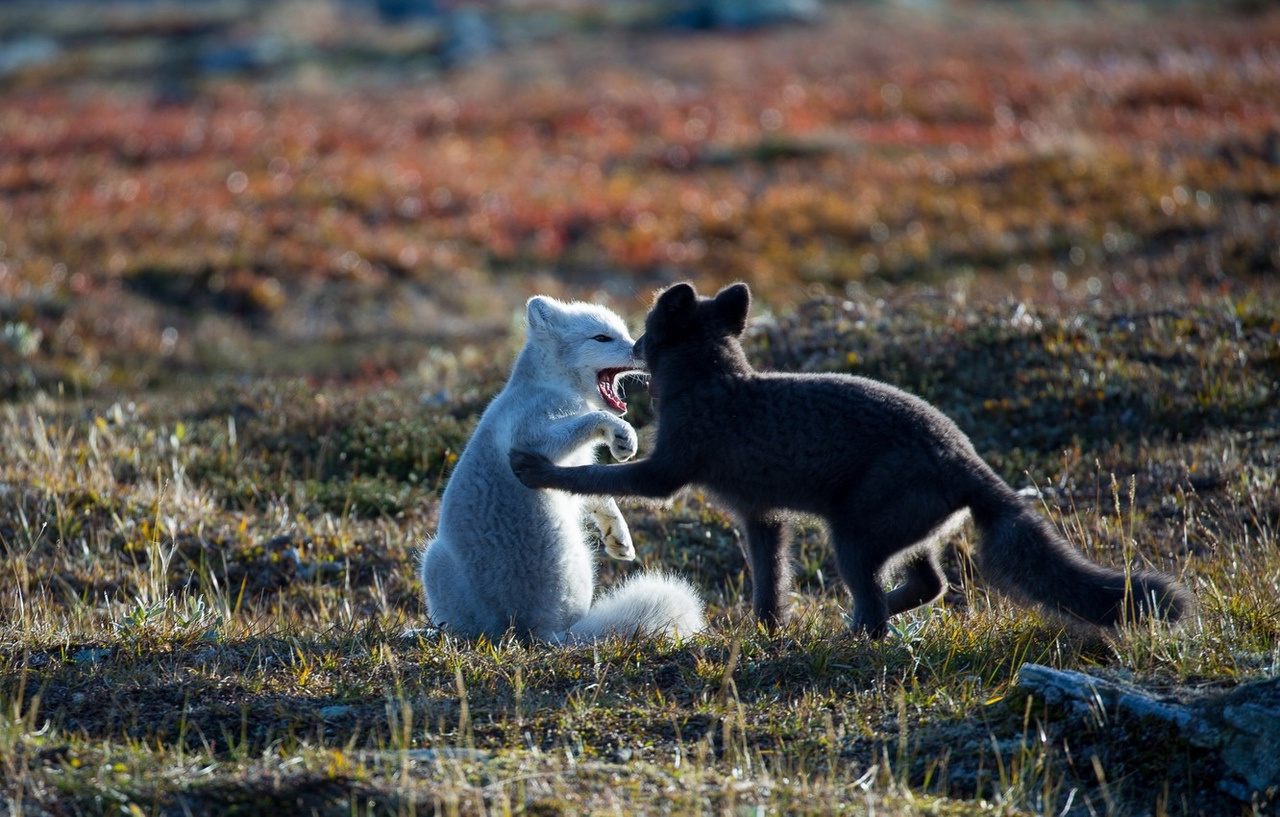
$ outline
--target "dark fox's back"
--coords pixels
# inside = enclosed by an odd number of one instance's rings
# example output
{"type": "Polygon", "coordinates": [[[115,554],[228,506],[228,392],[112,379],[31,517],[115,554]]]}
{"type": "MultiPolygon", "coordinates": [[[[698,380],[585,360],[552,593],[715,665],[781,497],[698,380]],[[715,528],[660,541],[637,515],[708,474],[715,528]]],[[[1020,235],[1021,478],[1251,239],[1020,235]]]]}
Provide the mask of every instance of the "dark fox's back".
{"type": "Polygon", "coordinates": [[[848,375],[753,373],[717,384],[722,390],[713,424],[686,424],[679,415],[663,417],[678,427],[699,428],[700,438],[687,440],[689,447],[703,450],[707,488],[742,509],[774,506],[817,513],[867,479],[893,473],[899,480],[919,480],[958,496],[965,493],[966,481],[984,469],[967,437],[944,414],[915,396],[877,381],[848,375]]]}
{"type": "Polygon", "coordinates": [[[915,449],[940,455],[944,452],[971,453],[973,449],[966,435],[944,414],[921,399],[894,387],[871,379],[842,374],[794,374],[760,373],[743,380],[744,400],[758,415],[756,421],[774,429],[778,439],[812,437],[822,441],[821,452],[840,458],[873,457],[890,450],[915,449]]]}

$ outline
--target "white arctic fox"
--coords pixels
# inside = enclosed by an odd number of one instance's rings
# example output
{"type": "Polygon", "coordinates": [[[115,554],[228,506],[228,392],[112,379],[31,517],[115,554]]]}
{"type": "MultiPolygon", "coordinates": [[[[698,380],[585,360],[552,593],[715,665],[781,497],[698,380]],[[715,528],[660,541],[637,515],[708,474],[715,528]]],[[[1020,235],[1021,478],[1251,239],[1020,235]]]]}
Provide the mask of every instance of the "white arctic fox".
{"type": "Polygon", "coordinates": [[[618,416],[627,409],[617,392],[618,378],[642,369],[632,352],[634,342],[621,318],[606,308],[586,303],[564,303],[539,295],[527,303],[528,337],[506,386],[486,409],[451,476],[443,496],[437,535],[422,555],[420,571],[430,617],[435,624],[460,635],[497,637],[512,627],[518,636],[557,641],[595,638],[613,634],[687,636],[704,628],[703,605],[687,581],[660,574],[638,574],[604,594],[592,605],[596,567],[583,525],[590,516],[611,556],[630,561],[635,555],[626,523],[612,497],[582,497],[555,490],[531,490],[519,482],[508,464],[512,448],[535,450],[562,466],[592,464],[596,448],[605,443],[616,460],[627,460],[637,452],[636,431],[618,416]]]}

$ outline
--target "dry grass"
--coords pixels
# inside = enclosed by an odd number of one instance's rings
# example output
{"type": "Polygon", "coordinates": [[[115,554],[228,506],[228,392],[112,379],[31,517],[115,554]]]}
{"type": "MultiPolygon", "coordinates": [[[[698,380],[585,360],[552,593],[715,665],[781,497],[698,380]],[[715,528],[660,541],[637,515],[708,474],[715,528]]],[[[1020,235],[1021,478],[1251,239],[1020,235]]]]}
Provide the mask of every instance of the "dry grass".
{"type": "MultiPolygon", "coordinates": [[[[1172,740],[1152,748],[1143,724],[1110,723],[1083,732],[1012,686],[1021,662],[1125,674],[1156,689],[1230,685],[1277,672],[1280,644],[1275,348],[1280,333],[1275,296],[1256,293],[1242,303],[1218,298],[1171,305],[1158,319],[1096,306],[1077,312],[990,304],[961,308],[944,299],[899,295],[890,301],[818,302],[760,327],[751,345],[759,357],[786,364],[782,341],[811,368],[849,369],[903,378],[959,418],[1013,483],[1040,485],[1046,512],[1094,559],[1152,565],[1179,574],[1201,599],[1201,615],[1176,633],[1156,626],[1104,637],[1073,634],[987,594],[960,548],[950,563],[958,589],[941,606],[901,617],[881,644],[850,637],[843,628],[844,597],[819,530],[807,529],[798,546],[801,617],[774,639],[758,632],[742,604],[746,579],[732,526],[694,493],[665,510],[629,509],[642,561],[687,573],[710,600],[713,630],[688,644],[618,643],[567,649],[402,634],[422,622],[411,560],[430,532],[443,477],[486,395],[500,384],[502,361],[454,369],[461,398],[432,409],[417,404],[418,382],[360,390],[272,381],[122,403],[45,399],[5,407],[0,423],[7,453],[0,469],[0,538],[7,553],[0,579],[0,770],[10,811],[28,813],[307,811],[342,813],[829,812],[873,808],[880,813],[1026,811],[1215,813],[1231,804],[1215,787],[1213,757],[1172,740]],[[1096,402],[1100,427],[1071,412],[1096,398],[1082,380],[1107,370],[1113,387],[1149,397],[1096,402]],[[1128,426],[1124,414],[1149,410],[1187,417],[1176,429],[1147,416],[1128,426]],[[1013,423],[993,394],[1029,413],[1013,423]],[[1188,325],[1220,342],[1188,343],[1188,325]]],[[[604,582],[626,567],[602,566],[604,582]]]]}

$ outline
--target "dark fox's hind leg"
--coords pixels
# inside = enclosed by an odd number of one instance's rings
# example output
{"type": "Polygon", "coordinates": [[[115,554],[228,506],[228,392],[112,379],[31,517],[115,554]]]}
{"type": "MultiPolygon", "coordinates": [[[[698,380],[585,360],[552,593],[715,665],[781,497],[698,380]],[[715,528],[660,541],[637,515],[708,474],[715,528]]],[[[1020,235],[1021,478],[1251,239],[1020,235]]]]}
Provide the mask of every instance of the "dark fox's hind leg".
{"type": "Polygon", "coordinates": [[[792,571],[790,547],[790,529],[786,523],[777,519],[765,518],[746,520],[746,535],[743,546],[751,573],[753,608],[756,617],[771,629],[775,629],[789,619],[790,607],[787,598],[792,586],[792,571]]]}
{"type": "Polygon", "coordinates": [[[853,605],[850,627],[856,633],[865,633],[875,638],[883,636],[887,630],[887,621],[890,611],[887,597],[879,578],[888,558],[888,554],[884,554],[870,542],[855,536],[832,530],[832,540],[839,572],[852,597],[853,605]]]}
{"type": "MultiPolygon", "coordinates": [[[[917,607],[938,597],[945,588],[945,577],[937,563],[935,542],[951,529],[956,509],[942,492],[929,490],[923,485],[912,491],[889,494],[883,490],[852,496],[836,518],[830,520],[832,543],[841,577],[849,588],[854,603],[851,630],[879,637],[886,633],[889,616],[917,607]],[[887,595],[883,586],[886,570],[894,561],[903,582],[887,595]]],[[[900,480],[882,482],[880,486],[900,484],[900,480]]]]}
{"type": "Polygon", "coordinates": [[[934,546],[928,545],[919,548],[915,551],[896,568],[903,582],[891,590],[887,596],[887,610],[889,617],[927,604],[941,596],[946,587],[946,580],[937,560],[937,551],[934,546]]]}

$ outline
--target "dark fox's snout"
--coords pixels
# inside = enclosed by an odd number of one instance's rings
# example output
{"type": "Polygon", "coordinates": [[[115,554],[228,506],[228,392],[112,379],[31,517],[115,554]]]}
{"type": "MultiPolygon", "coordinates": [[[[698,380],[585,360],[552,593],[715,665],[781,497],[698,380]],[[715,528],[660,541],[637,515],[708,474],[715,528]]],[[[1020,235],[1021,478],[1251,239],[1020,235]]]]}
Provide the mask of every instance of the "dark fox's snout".
{"type": "Polygon", "coordinates": [[[644,348],[646,339],[646,335],[642,335],[635,343],[633,346],[632,353],[635,358],[640,361],[645,361],[646,357],[644,348]]]}

